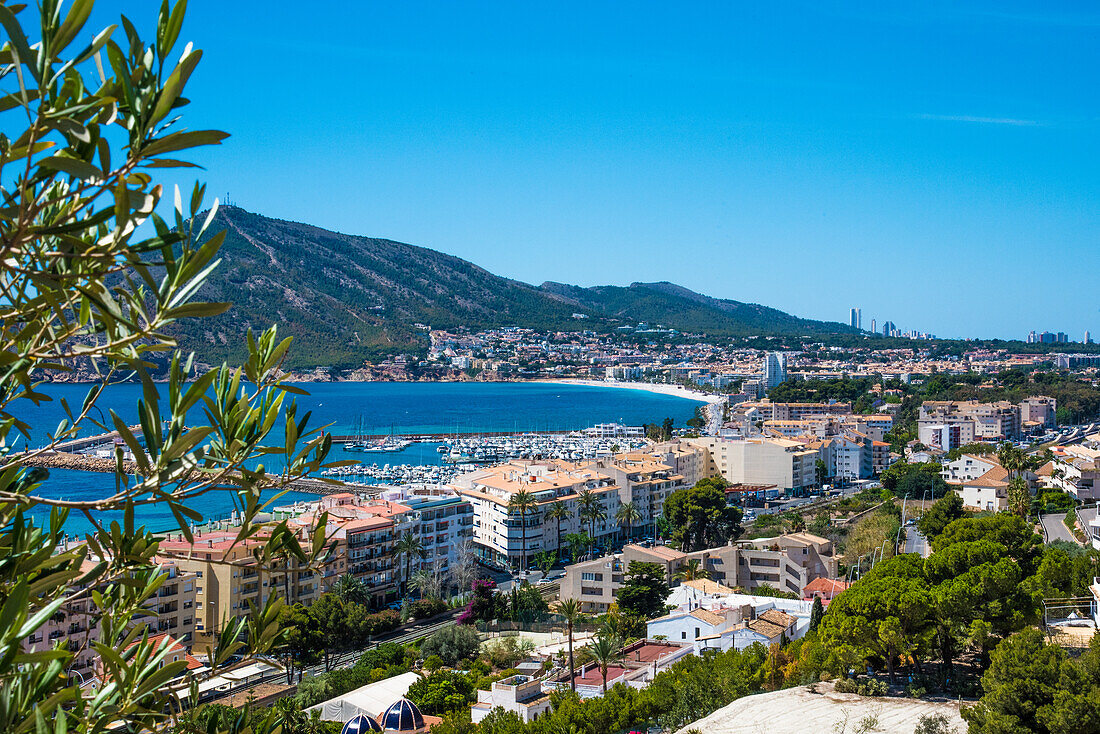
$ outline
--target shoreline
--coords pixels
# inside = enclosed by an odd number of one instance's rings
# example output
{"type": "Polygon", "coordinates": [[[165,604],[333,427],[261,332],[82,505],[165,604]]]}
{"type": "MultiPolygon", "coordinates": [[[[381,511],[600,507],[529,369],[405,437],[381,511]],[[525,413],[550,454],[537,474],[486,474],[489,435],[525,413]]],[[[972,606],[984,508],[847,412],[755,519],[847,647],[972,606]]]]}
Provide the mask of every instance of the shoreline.
{"type": "Polygon", "coordinates": [[[616,381],[606,381],[565,378],[561,379],[527,381],[537,383],[546,384],[638,390],[686,399],[710,405],[718,404],[724,401],[723,396],[689,390],[683,386],[666,384],[616,381]]]}

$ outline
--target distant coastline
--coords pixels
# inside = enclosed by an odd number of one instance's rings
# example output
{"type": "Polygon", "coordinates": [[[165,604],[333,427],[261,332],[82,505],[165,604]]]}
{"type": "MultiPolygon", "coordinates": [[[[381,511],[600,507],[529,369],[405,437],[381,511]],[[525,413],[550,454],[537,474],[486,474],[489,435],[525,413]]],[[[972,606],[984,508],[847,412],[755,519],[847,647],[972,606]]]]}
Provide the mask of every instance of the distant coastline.
{"type": "Polygon", "coordinates": [[[564,385],[641,390],[686,399],[709,404],[715,404],[723,402],[722,396],[691,390],[679,385],[651,383],[576,379],[567,379],[541,380],[532,380],[531,382],[547,384],[559,384],[564,385]]]}

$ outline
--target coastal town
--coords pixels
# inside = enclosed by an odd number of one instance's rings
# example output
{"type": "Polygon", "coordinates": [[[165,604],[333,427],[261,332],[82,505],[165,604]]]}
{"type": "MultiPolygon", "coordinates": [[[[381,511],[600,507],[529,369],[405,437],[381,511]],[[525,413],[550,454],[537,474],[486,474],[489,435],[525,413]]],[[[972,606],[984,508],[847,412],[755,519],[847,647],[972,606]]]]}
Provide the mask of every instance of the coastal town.
{"type": "MultiPolygon", "coordinates": [[[[689,383],[701,389],[725,392],[736,386],[753,397],[761,397],[768,383],[760,359],[768,352],[783,352],[787,361],[784,374],[796,380],[878,376],[906,381],[938,374],[991,374],[1010,369],[1029,369],[1048,363],[1060,369],[1092,371],[1100,365],[1100,355],[1087,352],[1058,353],[1058,341],[1042,351],[1024,352],[1009,348],[967,347],[965,342],[904,341],[895,347],[875,333],[868,331],[866,343],[842,346],[804,340],[757,338],[754,344],[731,344],[701,335],[681,334],[640,322],[610,335],[592,331],[542,332],[527,328],[511,327],[470,333],[429,330],[426,355],[406,354],[378,360],[344,377],[379,380],[460,380],[581,379],[689,383]],[[793,342],[783,349],[776,342],[793,342]]],[[[338,379],[334,371],[321,369],[294,376],[311,379],[338,379]]],[[[1076,346],[1092,344],[1090,334],[1076,346]]]]}
{"type": "Polygon", "coordinates": [[[1100,97],[1094,94],[1100,11],[1086,3],[461,3],[0,0],[0,687],[0,734],[1100,734],[1100,347],[1088,271],[1100,265],[1100,97]]]}
{"type": "MultiPolygon", "coordinates": [[[[327,472],[346,481],[316,499],[274,506],[267,519],[305,541],[322,527],[328,548],[319,566],[291,561],[264,574],[251,555],[264,539],[242,540],[232,517],[161,536],[157,556],[169,579],[149,603],[148,633],[171,641],[174,656],[187,661],[185,679],[209,669],[208,651],[225,630],[279,593],[307,626],[313,609],[338,605],[362,608],[378,641],[318,642],[326,662],[319,674],[315,654],[290,653],[199,685],[203,702],[295,701],[317,718],[344,721],[360,716],[380,723],[404,706],[399,731],[425,731],[441,719],[407,670],[439,677],[439,662],[419,651],[458,624],[472,625],[471,657],[488,656],[490,675],[468,693],[467,711],[475,724],[499,708],[529,722],[549,710],[552,693],[565,687],[588,699],[619,683],[641,691],[686,656],[787,645],[816,627],[815,616],[884,560],[910,551],[926,558],[932,550],[915,521],[953,496],[960,512],[1015,513],[1017,484],[1037,502],[1064,498],[1063,513],[1100,500],[1100,425],[1059,426],[1057,398],[1040,394],[1012,401],[924,400],[910,426],[902,427],[905,392],[934,377],[965,375],[987,381],[992,390],[1012,371],[1037,367],[1036,358],[967,354],[964,360],[929,361],[894,353],[858,366],[836,355],[827,362],[784,352],[743,353],[660,367],[660,360],[623,365],[619,354],[579,383],[689,394],[702,407],[692,425],[679,428],[603,424],[556,435],[471,436],[444,440],[423,436],[344,437],[350,451],[401,451],[416,440],[438,444],[441,463],[431,471],[380,476],[359,463],[327,472]],[[405,645],[408,662],[393,674],[318,700],[308,676],[328,677],[393,638],[405,645]],[[853,401],[783,402],[769,398],[798,387],[862,381],[867,392],[853,401]],[[688,496],[698,503],[707,491],[719,499],[709,531],[681,509],[688,496]],[[637,585],[645,583],[663,597],[637,610],[637,585]],[[565,661],[564,650],[576,646],[585,662],[565,661]],[[501,663],[492,655],[505,640],[512,647],[501,663]],[[629,624],[630,631],[607,635],[606,624],[629,624]],[[589,648],[613,641],[614,650],[597,654],[589,648]],[[630,382],[664,375],[666,383],[630,382]]],[[[97,651],[95,610],[84,603],[63,606],[57,620],[24,640],[28,649],[63,638],[75,653],[72,670],[89,687],[103,685],[108,674],[97,651]]],[[[1100,522],[1093,512],[1051,530],[1041,507],[1037,518],[1046,537],[1100,549],[1100,522]]],[[[52,457],[109,456],[122,441],[111,435],[75,442],[52,457]]],[[[445,342],[439,355],[459,361],[446,350],[480,347],[445,342]]],[[[958,706],[943,714],[958,720],[958,706]]]]}

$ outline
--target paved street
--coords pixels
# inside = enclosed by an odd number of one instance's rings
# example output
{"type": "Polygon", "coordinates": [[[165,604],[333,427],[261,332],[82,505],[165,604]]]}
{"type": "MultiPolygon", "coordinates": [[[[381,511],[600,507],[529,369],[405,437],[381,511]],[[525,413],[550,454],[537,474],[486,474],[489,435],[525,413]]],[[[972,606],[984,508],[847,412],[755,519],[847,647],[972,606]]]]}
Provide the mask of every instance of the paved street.
{"type": "Polygon", "coordinates": [[[931,552],[929,545],[925,536],[914,527],[906,528],[906,536],[904,553],[918,553],[923,558],[927,558],[931,552]]]}
{"type": "Polygon", "coordinates": [[[1078,514],[1080,522],[1084,524],[1084,529],[1086,533],[1091,534],[1092,530],[1089,524],[1091,521],[1096,519],[1098,512],[1098,505],[1092,505],[1094,506],[1080,508],[1078,514]]]}
{"type": "Polygon", "coordinates": [[[1040,521],[1044,531],[1044,540],[1048,543],[1058,540],[1062,540],[1073,543],[1078,543],[1064,522],[1066,513],[1054,513],[1040,516],[1040,521]]]}

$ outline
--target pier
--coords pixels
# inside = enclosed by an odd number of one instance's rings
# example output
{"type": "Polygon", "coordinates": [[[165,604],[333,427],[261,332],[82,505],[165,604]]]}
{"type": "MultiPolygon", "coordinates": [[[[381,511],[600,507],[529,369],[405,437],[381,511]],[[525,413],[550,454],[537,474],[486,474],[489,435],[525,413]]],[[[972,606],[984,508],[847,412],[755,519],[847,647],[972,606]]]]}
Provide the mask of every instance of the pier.
{"type": "MultiPolygon", "coordinates": [[[[23,459],[26,466],[50,469],[63,469],[114,474],[116,470],[115,458],[96,457],[65,452],[48,452],[35,456],[28,456],[23,459]]],[[[291,482],[287,488],[297,491],[321,495],[347,491],[343,485],[334,485],[314,478],[300,478],[291,482]]],[[[124,472],[133,476],[138,471],[136,463],[132,461],[126,461],[123,465],[124,472]]],[[[226,487],[232,489],[232,484],[226,487]]]]}
{"type": "MultiPolygon", "coordinates": [[[[56,444],[53,449],[59,453],[77,454],[90,449],[105,445],[113,446],[117,442],[122,442],[122,438],[118,431],[112,431],[106,433],[74,439],[56,444]]],[[[130,431],[139,441],[143,441],[143,430],[140,425],[129,426],[130,431]]]]}

